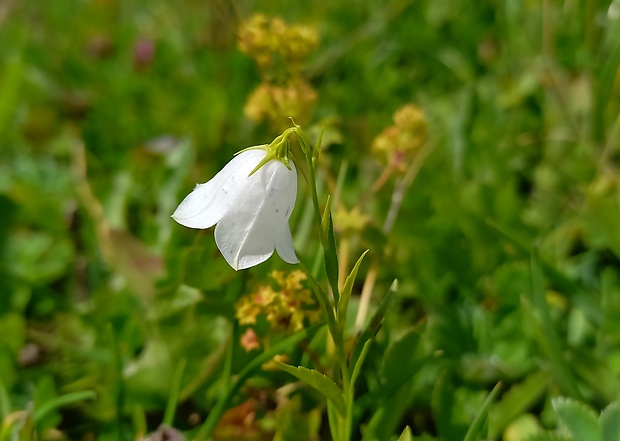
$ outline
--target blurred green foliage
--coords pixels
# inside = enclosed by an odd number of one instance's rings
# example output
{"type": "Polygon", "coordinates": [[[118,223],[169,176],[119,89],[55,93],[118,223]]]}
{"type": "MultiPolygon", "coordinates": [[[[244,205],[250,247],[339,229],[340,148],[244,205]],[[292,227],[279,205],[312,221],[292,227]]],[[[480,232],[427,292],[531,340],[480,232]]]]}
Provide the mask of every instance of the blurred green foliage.
{"type": "MultiPolygon", "coordinates": [[[[620,398],[620,184],[618,173],[620,93],[620,1],[521,1],[343,0],[338,2],[105,0],[3,0],[0,4],[0,413],[0,439],[139,440],[165,421],[191,439],[221,396],[228,373],[239,373],[260,351],[245,352],[238,343],[243,330],[234,321],[234,303],[264,280],[271,269],[291,269],[276,257],[251,270],[235,273],[218,254],[211,232],[183,229],[168,217],[197,182],[206,182],[242,147],[269,142],[279,133],[244,118],[244,103],[261,78],[252,60],[237,49],[238,25],[256,12],[316,28],[321,41],[303,72],[318,94],[309,134],[326,126],[321,175],[325,196],[337,181],[339,203],[371,219],[358,233],[344,233],[335,222],[336,238],[349,244],[338,259],[350,266],[366,247],[373,262],[362,264],[350,303],[355,313],[366,272],[376,271],[370,310],[374,310],[395,278],[400,282],[395,306],[370,348],[357,388],[354,440],[504,439],[508,441],[580,438],[580,430],[615,430],[616,404],[597,417],[596,413],[620,398]],[[414,102],[429,119],[429,155],[405,197],[391,232],[382,228],[401,178],[392,176],[378,192],[370,190],[384,169],[371,152],[372,141],[391,121],[393,112],[414,102]],[[501,391],[489,401],[489,393],[501,380],[501,391]]],[[[257,369],[248,376],[212,436],[220,440],[328,440],[324,403],[314,391],[297,385],[286,373],[257,369]]],[[[318,248],[318,231],[311,230],[307,189],[300,178],[299,200],[290,222],[299,256],[311,268],[318,248]]],[[[290,362],[321,370],[330,364],[324,330],[288,351],[290,362]]],[[[255,328],[263,342],[280,342],[286,335],[270,334],[266,321],[255,328]]]]}

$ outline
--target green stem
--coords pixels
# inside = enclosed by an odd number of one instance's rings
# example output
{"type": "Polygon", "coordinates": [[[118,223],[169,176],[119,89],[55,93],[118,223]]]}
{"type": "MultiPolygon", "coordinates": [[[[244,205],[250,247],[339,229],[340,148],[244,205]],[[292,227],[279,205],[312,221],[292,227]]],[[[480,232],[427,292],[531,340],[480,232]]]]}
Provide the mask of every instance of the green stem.
{"type": "MultiPolygon", "coordinates": [[[[342,380],[342,386],[347,408],[346,417],[337,416],[337,426],[334,425],[334,421],[329,421],[333,439],[341,441],[349,441],[351,436],[354,399],[354,394],[344,346],[344,326],[336,323],[333,309],[329,306],[329,302],[318,284],[306,270],[327,319],[329,331],[336,347],[336,365],[340,368],[342,380]]],[[[295,132],[298,137],[302,150],[305,154],[308,170],[310,192],[319,231],[322,231],[323,215],[319,206],[316,179],[316,163],[320,143],[320,139],[313,150],[308,139],[299,126],[295,125],[295,132]]],[[[334,286],[334,298],[339,299],[338,287],[334,286]]],[[[326,254],[325,240],[320,240],[326,254]]],[[[340,313],[346,314],[346,310],[340,313]]],[[[335,417],[332,412],[331,418],[335,417]]]]}
{"type": "Polygon", "coordinates": [[[315,165],[313,162],[313,154],[306,136],[304,132],[299,128],[296,132],[302,146],[302,150],[306,157],[309,178],[310,180],[309,184],[311,196],[317,222],[320,228],[321,225],[322,215],[321,211],[319,207],[317,190],[315,165]]]}

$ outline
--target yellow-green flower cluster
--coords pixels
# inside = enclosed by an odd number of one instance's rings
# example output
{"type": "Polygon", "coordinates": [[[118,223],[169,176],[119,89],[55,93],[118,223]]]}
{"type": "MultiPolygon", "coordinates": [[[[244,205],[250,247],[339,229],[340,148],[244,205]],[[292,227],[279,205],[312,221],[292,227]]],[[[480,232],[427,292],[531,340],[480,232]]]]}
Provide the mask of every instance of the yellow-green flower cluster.
{"type": "Polygon", "coordinates": [[[299,68],[299,62],[303,62],[310,53],[317,48],[319,41],[318,35],[313,28],[302,25],[287,25],[280,17],[269,18],[261,14],[253,16],[240,27],[239,34],[239,49],[253,58],[262,69],[274,65],[277,58],[281,58],[285,65],[290,68],[299,68]]]}
{"type": "Polygon", "coordinates": [[[304,328],[306,319],[311,323],[316,322],[321,315],[309,290],[301,283],[306,279],[306,275],[300,271],[285,272],[281,271],[273,271],[269,275],[274,285],[259,285],[252,294],[243,296],[235,305],[237,321],[242,325],[255,325],[259,315],[264,315],[274,329],[293,331],[298,331],[304,328]]]}
{"type": "Polygon", "coordinates": [[[348,210],[342,206],[339,206],[334,213],[334,225],[336,225],[341,232],[362,232],[371,221],[370,217],[362,213],[359,207],[354,207],[350,210],[348,210]]]}
{"type": "Polygon", "coordinates": [[[284,115],[289,115],[297,121],[307,121],[310,117],[310,111],[317,98],[315,90],[307,83],[301,79],[291,82],[283,86],[267,83],[261,83],[252,93],[248,99],[244,108],[245,115],[250,119],[257,122],[264,121],[268,121],[272,122],[274,126],[280,129],[285,126],[290,125],[290,120],[284,115]]]}
{"type": "Polygon", "coordinates": [[[395,171],[404,172],[407,168],[411,160],[417,153],[426,141],[428,136],[428,125],[424,114],[422,110],[414,105],[408,104],[396,111],[393,117],[394,125],[387,128],[373,141],[372,148],[373,153],[382,161],[395,171]]]}
{"type": "Polygon", "coordinates": [[[315,29],[304,25],[288,25],[280,18],[269,18],[261,14],[253,16],[239,27],[239,49],[254,59],[258,65],[262,81],[250,96],[245,106],[244,111],[247,117],[256,122],[268,122],[276,131],[290,126],[290,117],[302,124],[310,119],[310,112],[317,98],[317,94],[310,84],[303,78],[302,69],[309,54],[317,48],[319,40],[315,29]]]}

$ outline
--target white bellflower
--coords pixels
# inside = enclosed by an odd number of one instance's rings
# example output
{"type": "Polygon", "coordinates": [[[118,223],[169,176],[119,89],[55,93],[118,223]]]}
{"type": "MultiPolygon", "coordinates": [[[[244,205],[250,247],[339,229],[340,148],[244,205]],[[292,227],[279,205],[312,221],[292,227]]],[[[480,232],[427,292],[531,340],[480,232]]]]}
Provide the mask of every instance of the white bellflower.
{"type": "Polygon", "coordinates": [[[219,172],[208,182],[198,185],[182,202],[172,216],[179,224],[192,228],[205,229],[215,225],[215,238],[216,244],[223,256],[233,269],[237,270],[249,268],[265,261],[276,251],[285,262],[293,264],[299,262],[295,253],[288,221],[295,204],[297,188],[297,177],[294,163],[288,160],[288,140],[276,138],[271,145],[253,147],[240,152],[219,172]]]}

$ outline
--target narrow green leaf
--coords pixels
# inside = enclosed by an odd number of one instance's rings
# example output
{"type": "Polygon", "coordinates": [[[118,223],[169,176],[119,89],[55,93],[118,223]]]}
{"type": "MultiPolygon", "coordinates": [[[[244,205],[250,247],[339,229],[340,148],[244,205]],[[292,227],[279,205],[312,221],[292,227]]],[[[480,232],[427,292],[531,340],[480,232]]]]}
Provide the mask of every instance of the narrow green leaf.
{"type": "Polygon", "coordinates": [[[351,378],[351,388],[353,388],[360,373],[366,356],[372,342],[372,338],[366,341],[363,347],[360,355],[355,364],[351,378]]]}
{"type": "Polygon", "coordinates": [[[367,325],[361,333],[358,339],[350,358],[350,366],[355,366],[358,358],[366,342],[367,341],[375,336],[379,331],[387,314],[391,309],[395,301],[396,295],[398,288],[398,280],[395,279],[380,304],[375,313],[367,325]]]}
{"type": "Polygon", "coordinates": [[[447,370],[443,370],[435,378],[431,401],[432,412],[440,439],[451,440],[459,440],[463,438],[468,428],[467,426],[461,423],[455,418],[454,401],[455,391],[451,381],[447,370]]]}
{"type": "Polygon", "coordinates": [[[182,382],[182,380],[187,361],[186,358],[181,358],[178,363],[173,376],[170,394],[165,410],[164,416],[162,422],[165,425],[172,427],[178,403],[182,382]]]}
{"type": "Polygon", "coordinates": [[[603,441],[620,441],[620,402],[617,401],[612,403],[603,410],[599,418],[599,420],[603,441]]]}
{"type": "Polygon", "coordinates": [[[293,375],[302,381],[316,389],[323,394],[326,398],[332,402],[341,416],[345,416],[346,412],[346,408],[343,394],[339,387],[328,377],[315,370],[308,369],[302,366],[296,367],[279,362],[276,362],[279,368],[293,375]]]}
{"type": "Polygon", "coordinates": [[[334,232],[331,211],[331,198],[328,196],[321,223],[321,242],[324,250],[326,274],[337,306],[339,302],[338,277],[339,269],[334,232]]]}
{"type": "Polygon", "coordinates": [[[578,388],[573,374],[569,366],[564,357],[561,341],[557,334],[555,327],[553,323],[547,302],[544,286],[544,281],[542,269],[536,252],[532,252],[531,260],[532,300],[537,313],[538,323],[538,338],[542,348],[546,353],[554,367],[562,387],[573,396],[581,398],[581,394],[578,388]]]}
{"type": "Polygon", "coordinates": [[[347,277],[344,284],[340,294],[340,298],[339,303],[337,310],[337,314],[338,316],[337,320],[340,327],[343,327],[346,318],[348,306],[353,286],[360,266],[364,258],[369,250],[366,250],[360,257],[347,277]]]}
{"type": "Polygon", "coordinates": [[[339,415],[334,404],[330,401],[327,402],[327,407],[328,421],[332,438],[334,441],[341,440],[342,438],[339,421],[339,415]]]}
{"type": "Polygon", "coordinates": [[[463,441],[475,441],[479,439],[483,439],[487,438],[482,433],[484,424],[490,408],[496,397],[501,389],[501,382],[496,384],[496,385],[486,398],[480,410],[468,430],[463,441]]]}
{"type": "Polygon", "coordinates": [[[142,405],[138,403],[133,406],[132,417],[133,428],[135,435],[135,439],[141,440],[146,436],[147,432],[147,424],[146,417],[144,409],[142,405]]]}
{"type": "Polygon", "coordinates": [[[593,410],[582,403],[576,400],[569,398],[553,398],[552,405],[560,419],[571,435],[573,440],[578,441],[582,440],[593,441],[602,441],[602,436],[597,417],[593,410]]]}
{"type": "Polygon", "coordinates": [[[320,306],[328,325],[328,328],[332,337],[337,336],[337,325],[335,315],[329,299],[324,289],[320,286],[312,275],[303,264],[300,264],[307,276],[307,279],[310,283],[311,288],[320,306]]]}
{"type": "Polygon", "coordinates": [[[48,401],[37,409],[35,411],[33,417],[34,422],[37,423],[51,412],[61,407],[67,406],[85,400],[94,400],[97,396],[95,392],[90,390],[81,391],[70,393],[56,397],[48,401]]]}
{"type": "Polygon", "coordinates": [[[540,397],[548,387],[549,373],[542,371],[538,371],[528,376],[522,383],[514,386],[502,396],[502,398],[491,410],[489,416],[489,436],[494,439],[514,420],[521,415],[533,405],[540,397]]]}
{"type": "Polygon", "coordinates": [[[411,430],[409,426],[406,426],[406,427],[402,433],[397,441],[414,441],[414,439],[411,430]]]}

